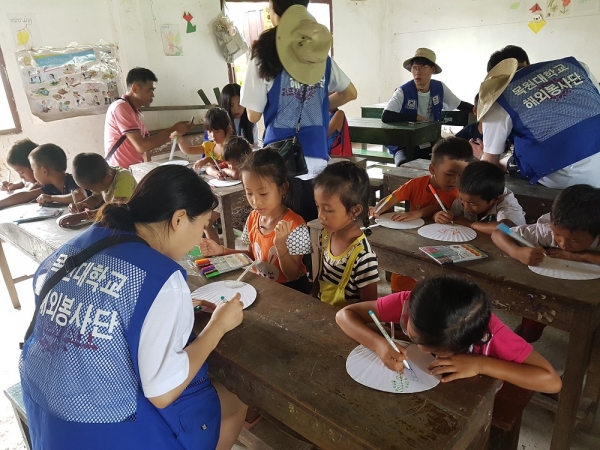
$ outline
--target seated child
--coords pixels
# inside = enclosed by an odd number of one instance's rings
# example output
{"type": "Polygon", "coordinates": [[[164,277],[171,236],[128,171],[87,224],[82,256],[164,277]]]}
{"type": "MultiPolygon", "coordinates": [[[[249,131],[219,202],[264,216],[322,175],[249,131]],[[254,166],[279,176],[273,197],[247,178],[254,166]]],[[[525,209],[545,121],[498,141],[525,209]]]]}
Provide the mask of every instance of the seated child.
{"type": "Polygon", "coordinates": [[[377,296],[377,284],[379,280],[377,259],[361,229],[362,224],[368,223],[368,203],[370,182],[366,171],[351,161],[342,161],[328,165],[314,180],[314,195],[320,221],[323,226],[319,242],[319,269],[314,278],[312,294],[324,302],[338,306],[359,301],[374,300],[377,296]]]}
{"type": "Polygon", "coordinates": [[[59,226],[69,227],[77,224],[86,219],[94,219],[98,208],[104,203],[109,203],[113,202],[120,203],[126,202],[131,196],[137,184],[132,174],[129,170],[118,167],[110,167],[103,156],[96,153],[79,153],[73,160],[73,175],[76,182],[80,187],[91,191],[92,195],[80,202],[69,204],[69,210],[72,214],[61,219],[59,226]]]}
{"type": "Polygon", "coordinates": [[[214,107],[208,110],[204,118],[204,126],[207,131],[210,140],[206,141],[199,145],[189,146],[178,132],[172,132],[171,139],[178,137],[177,143],[183,153],[193,155],[202,155],[202,158],[194,164],[194,170],[198,171],[207,165],[214,165],[223,161],[224,142],[233,134],[233,129],[228,112],[224,108],[218,107],[214,107]]]}
{"type": "Polygon", "coordinates": [[[349,133],[349,129],[345,114],[342,110],[336,109],[331,111],[330,110],[328,134],[328,153],[332,156],[352,157],[352,145],[349,133]]]}
{"type": "MultiPolygon", "coordinates": [[[[442,209],[428,187],[432,186],[446,208],[449,208],[458,196],[457,186],[459,178],[464,169],[473,159],[473,153],[471,147],[467,141],[454,137],[440,139],[433,147],[431,162],[429,166],[429,175],[413,179],[409,181],[394,191],[391,196],[380,201],[375,207],[370,209],[369,216],[378,217],[385,212],[400,202],[409,201],[410,212],[400,212],[395,214],[392,219],[399,222],[413,220],[419,218],[429,218],[442,209]]],[[[398,274],[392,274],[391,281],[392,293],[412,289],[416,283],[415,279],[398,274]]]]}
{"type": "Polygon", "coordinates": [[[499,223],[503,223],[510,227],[525,225],[525,213],[512,192],[505,187],[505,175],[497,165],[483,161],[476,161],[469,164],[464,170],[459,180],[458,192],[460,197],[455,200],[448,212],[438,211],[434,216],[435,222],[444,224],[451,222],[461,225],[468,226],[477,231],[487,234],[492,234],[499,223]]]}
{"type": "Polygon", "coordinates": [[[210,239],[201,239],[200,249],[203,256],[218,256],[237,253],[245,253],[255,261],[253,269],[255,273],[307,294],[310,289],[306,268],[302,262],[302,256],[312,252],[309,231],[303,219],[290,209],[292,196],[290,191],[291,185],[283,159],[276,150],[265,148],[249,154],[239,169],[248,201],[253,209],[247,220],[243,231],[242,240],[249,245],[249,250],[243,251],[227,248],[210,239]]]}
{"type": "MultiPolygon", "coordinates": [[[[537,247],[533,248],[520,245],[514,240],[497,229],[492,235],[492,239],[496,246],[513,258],[524,264],[536,266],[542,262],[545,256],[551,257],[600,265],[600,196],[600,189],[587,185],[572,185],[559,193],[552,205],[551,212],[540,217],[535,224],[518,226],[513,228],[518,234],[537,247]]],[[[528,319],[523,319],[522,324],[516,331],[529,342],[535,342],[540,338],[545,325],[528,319]]]]}
{"type": "Polygon", "coordinates": [[[515,334],[492,313],[490,301],[485,292],[476,284],[460,277],[449,275],[437,275],[419,282],[411,292],[406,291],[392,294],[373,301],[351,305],[339,311],[336,316],[337,323],[348,336],[374,351],[388,368],[401,373],[404,369],[402,361],[406,359],[406,350],[400,346],[401,353],[396,352],[379,332],[368,327],[372,320],[367,313],[373,309],[380,321],[400,324],[407,337],[424,352],[435,354],[436,358],[428,367],[432,375],[441,375],[443,383],[479,375],[487,375],[526,389],[554,394],[561,390],[562,381],[550,363],[521,338],[515,334]]]}
{"type": "Polygon", "coordinates": [[[7,155],[7,165],[21,177],[21,181],[15,182],[3,181],[1,185],[0,190],[11,192],[16,190],[26,188],[28,191],[40,187],[35,180],[28,158],[29,154],[39,145],[28,139],[23,139],[14,143],[7,155]]]}
{"type": "MultiPolygon", "coordinates": [[[[218,179],[224,179],[228,177],[235,180],[240,180],[239,168],[245,159],[252,151],[250,144],[245,138],[238,136],[231,136],[225,141],[223,152],[223,162],[219,163],[219,167],[212,165],[206,165],[206,174],[218,179]]],[[[206,237],[215,241],[219,241],[219,237],[217,232],[213,225],[205,229],[206,237]]],[[[250,206],[242,208],[237,208],[234,212],[235,216],[243,215],[243,224],[251,210],[250,206]]],[[[219,213],[212,210],[210,222],[212,224],[219,218],[219,213]]]]}

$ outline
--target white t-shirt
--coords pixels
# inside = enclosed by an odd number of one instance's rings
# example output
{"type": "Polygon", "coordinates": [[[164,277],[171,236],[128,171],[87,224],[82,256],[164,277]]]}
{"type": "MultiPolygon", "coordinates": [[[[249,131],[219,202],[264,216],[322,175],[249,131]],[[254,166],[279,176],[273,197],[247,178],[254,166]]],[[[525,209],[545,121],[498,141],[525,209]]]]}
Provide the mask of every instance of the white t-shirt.
{"type": "MultiPolygon", "coordinates": [[[[600,152],[566,167],[540,179],[539,183],[549,188],[562,189],[575,184],[588,184],[600,189],[600,178],[598,174],[600,170],[600,152]]],[[[484,152],[489,154],[498,155],[504,152],[506,141],[512,131],[513,123],[509,114],[496,101],[482,119],[483,140],[484,152]]],[[[586,64],[579,61],[587,73],[595,87],[600,91],[600,86],[586,64]]]]}
{"type": "MultiPolygon", "coordinates": [[[[554,248],[558,247],[551,228],[552,223],[549,212],[539,218],[535,224],[513,227],[511,229],[534,245],[549,248],[554,248]]],[[[600,252],[600,241],[597,236],[587,250],[590,251],[600,252]]]]}
{"type": "MultiPolygon", "coordinates": [[[[417,114],[427,118],[428,120],[433,121],[432,104],[429,92],[424,93],[418,92],[418,97],[417,114]]],[[[453,94],[451,90],[442,82],[443,90],[443,110],[453,110],[457,108],[461,102],[461,100],[453,94]]],[[[385,110],[399,113],[401,111],[404,100],[404,93],[400,87],[398,87],[391,98],[386,105],[385,110]]]]}
{"type": "Polygon", "coordinates": [[[191,294],[186,282],[181,273],[177,271],[166,281],[149,310],[142,326],[138,350],[138,363],[141,381],[144,394],[148,398],[162,395],[177,387],[187,379],[189,371],[189,361],[187,353],[183,350],[188,341],[194,322],[194,313],[191,298],[191,294]]]}
{"type": "MultiPolygon", "coordinates": [[[[258,58],[254,58],[250,62],[247,70],[246,77],[241,89],[240,104],[246,108],[256,112],[263,113],[267,103],[267,96],[274,83],[274,80],[267,81],[259,76],[258,65],[258,58]]],[[[343,91],[350,85],[351,81],[348,77],[339,67],[334,60],[331,60],[331,70],[329,84],[328,88],[330,93],[343,91]]],[[[296,177],[304,180],[308,180],[313,178],[321,172],[327,165],[327,161],[319,158],[305,157],[308,170],[308,174],[296,177]]]]}
{"type": "MultiPolygon", "coordinates": [[[[481,221],[486,221],[487,216],[494,216],[496,217],[489,221],[499,222],[503,220],[508,220],[515,224],[515,226],[526,224],[524,211],[514,195],[514,193],[505,187],[502,201],[493,206],[483,214],[481,221]]],[[[450,211],[453,215],[462,216],[471,221],[478,221],[477,216],[466,211],[459,197],[451,205],[450,211]]]]}

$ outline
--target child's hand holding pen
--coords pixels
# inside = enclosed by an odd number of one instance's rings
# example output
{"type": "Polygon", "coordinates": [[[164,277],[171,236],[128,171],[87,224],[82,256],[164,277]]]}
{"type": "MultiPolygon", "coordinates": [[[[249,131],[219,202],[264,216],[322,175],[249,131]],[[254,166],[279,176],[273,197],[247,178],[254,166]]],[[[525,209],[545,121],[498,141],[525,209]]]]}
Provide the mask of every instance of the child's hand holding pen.
{"type": "Polygon", "coordinates": [[[452,223],[454,219],[454,216],[451,212],[447,211],[438,211],[438,212],[434,214],[433,218],[436,223],[443,224],[452,223]]]}
{"type": "Polygon", "coordinates": [[[392,347],[390,345],[385,338],[381,337],[377,339],[376,347],[374,350],[386,367],[401,374],[405,367],[403,361],[407,359],[407,349],[400,345],[397,346],[400,353],[398,352],[392,347]]]}

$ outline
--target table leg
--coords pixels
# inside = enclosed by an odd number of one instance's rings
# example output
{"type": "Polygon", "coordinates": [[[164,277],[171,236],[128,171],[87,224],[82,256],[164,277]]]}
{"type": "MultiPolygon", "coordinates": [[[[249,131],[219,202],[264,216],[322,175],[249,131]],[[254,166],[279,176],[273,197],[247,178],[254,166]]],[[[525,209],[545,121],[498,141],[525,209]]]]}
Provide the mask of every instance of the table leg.
{"type": "Polygon", "coordinates": [[[584,376],[587,366],[591,344],[592,332],[592,315],[590,311],[584,308],[576,308],[573,314],[572,325],[570,335],[562,389],[554,422],[551,445],[550,450],[563,450],[569,448],[571,441],[580,400],[584,376]]]}
{"type": "Polygon", "coordinates": [[[235,249],[235,234],[233,228],[233,221],[232,212],[233,214],[232,204],[230,196],[224,196],[220,198],[221,204],[221,220],[223,240],[223,245],[227,248],[235,249]]]}
{"type": "Polygon", "coordinates": [[[14,280],[11,274],[5,255],[3,247],[3,241],[0,240],[0,269],[12,303],[15,309],[22,309],[19,301],[17,292],[15,286],[14,280]]]}
{"type": "Polygon", "coordinates": [[[319,246],[319,241],[321,230],[311,227],[309,227],[310,238],[311,242],[312,249],[313,251],[311,255],[312,265],[312,272],[310,275],[311,281],[315,282],[314,281],[318,273],[320,265],[320,258],[318,250],[319,246]]]}
{"type": "MultiPolygon", "coordinates": [[[[586,410],[586,416],[583,423],[579,426],[585,429],[591,428],[595,422],[596,414],[600,399],[600,358],[596,356],[590,358],[588,367],[586,380],[583,391],[582,398],[582,403],[586,410]]],[[[590,355],[600,355],[600,329],[596,329],[592,343],[590,355]]]]}

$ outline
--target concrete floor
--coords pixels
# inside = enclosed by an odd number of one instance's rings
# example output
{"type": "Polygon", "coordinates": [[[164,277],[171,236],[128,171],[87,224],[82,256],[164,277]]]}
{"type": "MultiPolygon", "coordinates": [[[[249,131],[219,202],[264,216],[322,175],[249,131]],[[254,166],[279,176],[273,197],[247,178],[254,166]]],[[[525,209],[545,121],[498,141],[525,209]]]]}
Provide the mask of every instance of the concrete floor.
{"type": "MultiPolygon", "coordinates": [[[[4,283],[0,280],[0,353],[2,360],[0,367],[0,386],[2,390],[19,381],[17,365],[19,356],[18,342],[22,339],[32,315],[33,296],[31,290],[31,280],[17,284],[17,288],[22,305],[21,312],[12,308],[4,283]]],[[[549,448],[552,428],[552,417],[546,410],[531,404],[525,409],[519,445],[519,450],[541,450],[549,448]]],[[[25,450],[20,432],[9,403],[4,395],[0,395],[0,450],[25,450]]],[[[542,353],[562,374],[568,340],[568,334],[551,328],[547,328],[540,342],[535,344],[535,349],[542,353]]],[[[4,244],[7,257],[14,277],[33,272],[37,266],[34,262],[10,245],[4,244]]],[[[591,450],[600,448],[600,419],[591,431],[585,433],[580,431],[576,433],[572,447],[573,450],[591,450]]],[[[519,318],[505,314],[497,314],[512,327],[519,323],[519,318]]],[[[383,280],[379,286],[379,294],[384,295],[389,292],[389,285],[383,280]]],[[[244,446],[235,446],[236,450],[243,450],[244,446]]]]}

